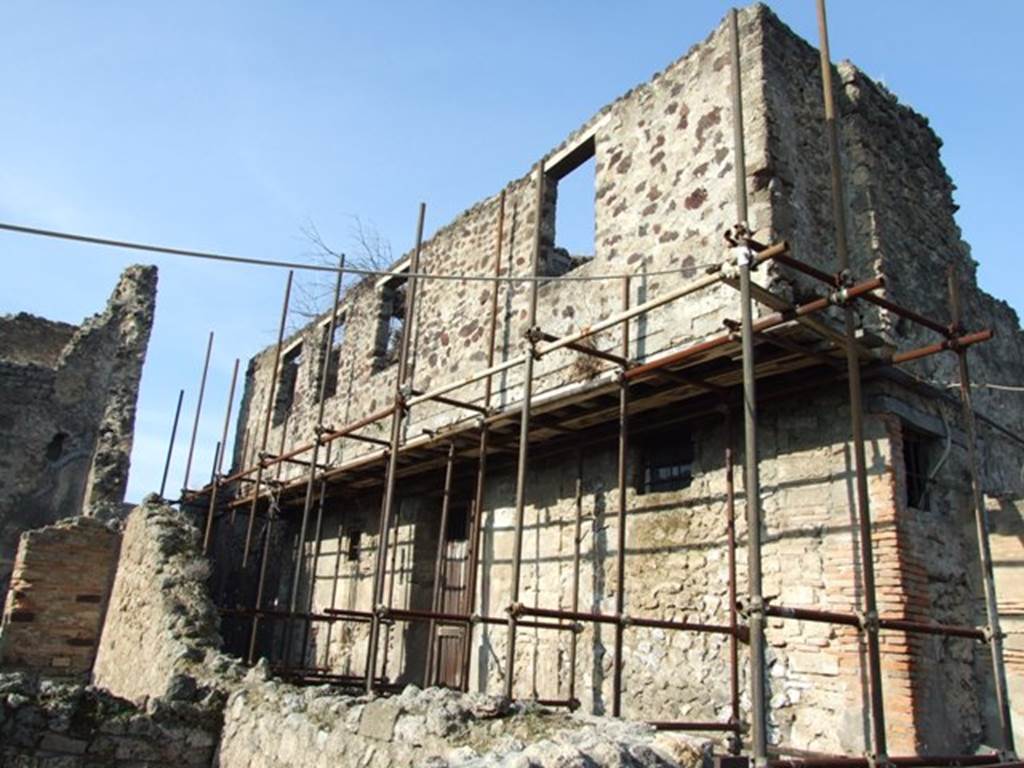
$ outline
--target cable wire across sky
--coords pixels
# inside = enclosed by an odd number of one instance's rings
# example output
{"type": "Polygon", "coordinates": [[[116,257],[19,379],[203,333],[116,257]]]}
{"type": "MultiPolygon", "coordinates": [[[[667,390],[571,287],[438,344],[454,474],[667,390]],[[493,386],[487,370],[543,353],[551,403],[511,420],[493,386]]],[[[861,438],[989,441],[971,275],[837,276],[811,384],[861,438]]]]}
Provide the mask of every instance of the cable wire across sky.
{"type": "MultiPolygon", "coordinates": [[[[389,277],[399,274],[405,277],[427,280],[526,283],[535,281],[546,282],[586,282],[620,280],[633,274],[563,275],[558,276],[512,275],[476,275],[445,273],[412,273],[399,269],[378,270],[347,266],[343,267],[292,261],[241,256],[142,243],[18,225],[0,222],[0,230],[16,233],[102,246],[181,257],[237,264],[311,271],[357,275],[363,277],[389,277]]],[[[669,275],[716,266],[721,262],[687,265],[672,269],[641,271],[640,276],[669,275]]]]}

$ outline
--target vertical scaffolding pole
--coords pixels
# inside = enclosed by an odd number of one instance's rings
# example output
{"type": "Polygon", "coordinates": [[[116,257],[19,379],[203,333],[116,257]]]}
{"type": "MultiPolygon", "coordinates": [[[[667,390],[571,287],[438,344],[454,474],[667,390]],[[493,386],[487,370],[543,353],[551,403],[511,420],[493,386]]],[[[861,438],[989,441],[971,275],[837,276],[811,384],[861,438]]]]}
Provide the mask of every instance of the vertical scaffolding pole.
{"type": "Polygon", "coordinates": [[[253,487],[253,497],[247,525],[242,562],[242,568],[247,567],[255,518],[259,500],[264,471],[264,459],[263,455],[266,451],[274,408],[279,365],[287,318],[294,272],[289,270],[287,279],[279,326],[278,334],[270,377],[265,414],[261,437],[259,462],[253,487]]]}
{"type": "MultiPolygon", "coordinates": [[[[306,603],[306,614],[312,613],[315,594],[315,585],[318,577],[317,572],[322,546],[323,519],[324,515],[327,485],[325,477],[321,475],[317,505],[317,514],[314,535],[314,548],[312,558],[311,586],[306,603]]],[[[308,645],[312,621],[307,617],[305,623],[301,647],[304,653],[300,659],[300,664],[305,660],[305,649],[308,645]]],[[[328,443],[325,455],[325,464],[330,467],[333,443],[328,443]]],[[[329,647],[333,623],[328,622],[325,643],[325,647],[329,647]]],[[[334,607],[335,590],[332,586],[331,608],[334,607]]],[[[336,559],[335,570],[335,583],[337,578],[338,563],[336,559]]],[[[315,664],[316,656],[314,652],[313,659],[315,664]]],[[[338,555],[340,556],[340,539],[338,555]]]]}
{"type": "MultiPolygon", "coordinates": [[[[465,614],[472,616],[475,610],[478,567],[483,514],[489,432],[489,428],[486,419],[481,419],[481,429],[479,443],[479,455],[470,529],[470,537],[465,605],[465,614]]],[[[506,192],[502,190],[499,201],[494,274],[496,278],[492,284],[487,356],[486,366],[489,370],[494,365],[497,328],[499,278],[502,270],[506,192]]],[[[466,625],[462,646],[462,671],[460,681],[462,691],[468,691],[473,635],[476,622],[471,621],[466,625]]],[[[493,380],[489,374],[484,380],[484,390],[483,407],[491,408],[493,380]]]]}
{"type": "Polygon", "coordinates": [[[203,553],[208,555],[211,537],[213,521],[216,509],[220,478],[222,474],[224,453],[226,453],[227,437],[229,431],[240,360],[235,358],[230,384],[219,454],[217,458],[212,482],[210,499],[203,541],[203,553]]]}
{"type": "MultiPolygon", "coordinates": [[[[617,509],[616,590],[615,608],[616,616],[620,618],[625,614],[625,560],[626,556],[628,468],[629,387],[624,368],[619,375],[619,427],[617,477],[618,490],[617,509]]],[[[613,717],[621,717],[623,664],[624,624],[620,620],[615,624],[614,633],[613,685],[612,712],[613,717]]],[[[629,320],[622,323],[621,355],[624,361],[629,359],[629,320]]],[[[622,281],[622,297],[623,311],[628,310],[630,301],[630,278],[626,275],[622,281]]]]}
{"type": "MultiPolygon", "coordinates": [[[[971,481],[972,503],[974,514],[988,627],[987,632],[993,670],[993,676],[997,708],[1004,752],[1009,760],[1015,751],[1012,722],[1003,650],[1003,634],[1001,630],[989,535],[989,521],[984,502],[979,459],[977,453],[977,431],[972,399],[970,375],[966,347],[955,346],[958,363],[960,397],[967,440],[967,456],[971,481]]],[[[961,334],[961,304],[957,276],[954,268],[951,264],[948,274],[949,295],[952,314],[952,330],[955,337],[961,334]]]]}
{"type": "Polygon", "coordinates": [[[732,408],[725,406],[725,445],[724,461],[726,480],[726,513],[729,622],[731,633],[729,639],[730,699],[730,722],[738,728],[733,733],[729,746],[731,754],[739,754],[742,747],[740,726],[741,716],[740,702],[738,616],[737,603],[737,585],[735,513],[734,462],[732,442],[732,408]]]}
{"type": "MultiPolygon", "coordinates": [[[[751,291],[751,252],[743,245],[736,249],[741,291],[741,334],[744,418],[744,466],[748,538],[748,619],[750,635],[751,723],[751,748],[755,766],[764,766],[767,760],[767,702],[765,678],[765,610],[762,581],[761,500],[757,446],[756,380],[754,366],[753,311],[751,291]]],[[[736,10],[732,9],[729,15],[732,79],[732,101],[734,132],[734,168],[736,185],[737,225],[738,234],[745,235],[748,230],[748,215],[745,170],[745,154],[738,21],[736,10]]]]}
{"type": "MultiPolygon", "coordinates": [[[[254,663],[257,637],[259,624],[259,612],[262,607],[272,535],[274,521],[279,511],[278,501],[272,489],[268,504],[267,524],[265,530],[264,545],[261,554],[257,587],[247,660],[249,664],[254,663]]],[[[279,453],[284,453],[289,422],[287,417],[283,425],[279,453]]],[[[275,485],[279,480],[283,463],[277,463],[274,481],[275,485]]]]}
{"type": "Polygon", "coordinates": [[[387,609],[383,604],[389,536],[394,508],[398,454],[406,411],[405,382],[412,331],[412,321],[415,316],[417,285],[425,215],[425,203],[420,203],[415,248],[409,267],[409,289],[405,311],[406,321],[402,334],[396,380],[389,449],[375,566],[373,597],[373,609],[368,646],[365,686],[368,693],[373,693],[379,646],[382,614],[387,609]]]}
{"type": "MultiPolygon", "coordinates": [[[[573,540],[574,544],[573,557],[571,610],[574,614],[579,612],[579,591],[581,575],[582,504],[583,490],[583,448],[577,448],[577,467],[574,506],[575,510],[574,533],[573,540]]],[[[579,632],[573,631],[570,638],[569,660],[570,674],[569,680],[568,699],[571,707],[575,707],[577,702],[576,691],[576,678],[579,632]]]]}
{"type": "MultiPolygon", "coordinates": [[[[882,763],[887,762],[887,743],[885,727],[884,708],[871,518],[863,427],[863,405],[860,361],[856,346],[853,308],[847,304],[843,309],[846,342],[845,346],[855,470],[860,552],[863,578],[862,629],[867,648],[872,740],[870,759],[882,763]]],[[[820,60],[831,177],[832,204],[838,268],[844,279],[849,279],[849,255],[846,224],[846,208],[839,152],[839,131],[835,111],[825,0],[816,0],[820,41],[820,60]]]]}
{"type": "MultiPolygon", "coordinates": [[[[521,567],[526,496],[526,484],[531,407],[535,358],[533,341],[536,323],[538,290],[538,282],[532,279],[529,283],[527,327],[529,346],[524,365],[523,398],[521,413],[516,483],[515,521],[509,613],[504,694],[510,700],[513,695],[517,625],[517,609],[519,601],[521,567]]],[[[543,160],[537,164],[535,211],[535,226],[531,270],[531,276],[537,276],[542,244],[542,232],[544,213],[545,178],[543,160]]]]}
{"type": "MultiPolygon", "coordinates": [[[[442,503],[441,516],[439,525],[438,540],[433,577],[431,609],[434,613],[439,612],[441,608],[445,553],[447,542],[447,528],[450,511],[451,491],[455,448],[454,444],[449,444],[447,456],[442,503]]],[[[432,685],[435,681],[434,669],[435,665],[434,654],[436,643],[435,635],[437,627],[435,618],[430,618],[429,625],[428,643],[426,655],[427,664],[424,673],[424,688],[432,685]]]]}
{"type": "Polygon", "coordinates": [[[189,481],[195,446],[202,408],[214,336],[214,332],[210,331],[207,344],[196,409],[187,458],[182,488],[187,490],[189,481]]]}
{"type": "Polygon", "coordinates": [[[180,389],[178,397],[172,427],[159,493],[160,498],[163,499],[165,493],[167,480],[170,466],[183,402],[184,390],[180,389]]]}
{"type": "MultiPolygon", "coordinates": [[[[290,593],[289,604],[289,613],[295,613],[297,607],[299,587],[302,576],[304,560],[304,545],[306,540],[309,519],[314,499],[314,487],[319,465],[319,455],[324,426],[327,383],[329,373],[334,334],[341,296],[345,262],[345,257],[343,253],[339,259],[339,267],[337,273],[331,315],[322,351],[323,358],[318,384],[318,406],[316,423],[314,429],[315,433],[307,476],[307,481],[290,593]]],[[[287,664],[290,652],[291,627],[289,618],[286,642],[285,664],[287,664]]],[[[316,563],[314,559],[313,568],[315,576],[316,563]]],[[[311,593],[315,585],[310,586],[311,593]]],[[[308,618],[304,621],[308,627],[308,618]]],[[[304,654],[304,648],[299,651],[304,654]]]]}

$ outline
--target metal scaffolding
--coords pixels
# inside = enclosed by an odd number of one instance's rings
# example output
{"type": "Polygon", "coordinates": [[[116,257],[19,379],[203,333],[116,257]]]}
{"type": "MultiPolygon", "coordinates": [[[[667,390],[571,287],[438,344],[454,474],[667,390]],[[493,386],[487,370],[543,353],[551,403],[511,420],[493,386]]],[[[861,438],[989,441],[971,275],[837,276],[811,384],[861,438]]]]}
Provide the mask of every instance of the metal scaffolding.
{"type": "MultiPolygon", "coordinates": [[[[697,278],[645,302],[630,303],[630,278],[623,278],[621,311],[567,336],[556,337],[537,326],[538,280],[529,281],[525,354],[494,363],[505,226],[505,194],[499,200],[486,366],[468,377],[421,392],[410,389],[409,370],[426,208],[420,207],[392,405],[338,428],[324,424],[328,363],[320,367],[318,412],[311,442],[271,455],[267,450],[292,279],[289,272],[256,463],[222,476],[223,450],[217,455],[212,482],[182,495],[185,501],[206,510],[204,546],[208,552],[216,526],[233,527],[237,508],[249,507],[238,579],[249,579],[255,524],[261,508],[265,515],[255,597],[251,607],[225,607],[223,612],[249,626],[248,661],[254,661],[261,622],[282,626],[283,652],[275,670],[294,679],[342,684],[382,693],[395,687],[386,674],[390,629],[395,623],[424,622],[429,628],[424,684],[437,683],[437,628],[462,628],[459,686],[468,690],[474,633],[487,626],[507,626],[504,695],[515,693],[517,632],[525,627],[569,634],[569,684],[566,698],[539,699],[544,703],[576,709],[578,639],[584,624],[613,627],[612,715],[622,715],[624,636],[636,627],[728,637],[729,717],[723,721],[656,721],[664,729],[729,733],[732,755],[721,759],[723,765],[841,768],[868,766],[989,765],[1011,760],[1014,750],[986,514],[982,496],[967,356],[969,347],[992,337],[991,330],[968,332],[962,327],[956,276],[950,275],[950,322],[932,319],[875,294],[885,284],[881,274],[856,282],[850,274],[838,134],[823,0],[818,0],[822,81],[832,183],[837,269],[831,274],[791,257],[787,243],[755,242],[748,227],[739,31],[735,11],[729,13],[737,216],[724,262],[697,278]],[[901,364],[946,351],[957,357],[987,622],[986,627],[945,625],[878,615],[863,422],[862,369],[901,364]],[[855,506],[862,584],[860,609],[850,613],[784,606],[765,599],[762,584],[762,517],[756,430],[758,403],[808,389],[770,387],[767,395],[757,391],[784,360],[786,370],[826,367],[835,381],[847,381],[856,494],[855,506]],[[629,456],[638,392],[674,392],[676,401],[694,399],[694,413],[720,412],[725,422],[725,525],[728,555],[728,624],[663,619],[628,613],[626,568],[629,456]],[[582,512],[582,450],[578,444],[570,609],[533,607],[521,603],[520,589],[529,469],[538,430],[559,430],[559,403],[546,400],[541,408],[534,395],[534,364],[562,348],[612,364],[618,376],[606,386],[598,382],[581,396],[605,399],[617,442],[617,502],[614,613],[580,611],[582,512]],[[894,758],[887,753],[880,634],[893,631],[967,638],[989,647],[1002,739],[1000,754],[894,758]],[[870,748],[863,757],[843,757],[769,748],[769,702],[766,692],[765,624],[768,617],[833,624],[857,629],[867,650],[866,678],[871,728],[870,748]],[[313,590],[300,602],[308,544],[314,548],[309,580],[315,580],[323,532],[324,501],[331,489],[343,488],[355,472],[377,472],[384,469],[371,609],[313,609],[313,590]],[[400,474],[410,466],[443,473],[442,505],[429,611],[394,606],[396,530],[400,474]],[[517,451],[510,593],[504,616],[480,615],[477,604],[485,494],[496,429],[514,430],[518,421],[517,451]],[[641,364],[631,358],[629,323],[652,311],[721,284],[738,289],[739,325],[641,364]],[[458,610],[445,610],[441,591],[455,462],[476,462],[468,522],[467,584],[458,610]],[[935,343],[878,357],[856,337],[853,309],[858,302],[876,306],[940,336],[935,343]],[[311,625],[366,624],[369,629],[364,673],[343,675],[304,657],[311,625]],[[275,520],[284,514],[299,520],[287,609],[265,606],[263,599],[275,520]],[[741,411],[747,530],[747,596],[742,601],[737,593],[733,423],[741,411]],[[822,294],[794,305],[753,283],[751,273],[770,262],[820,282],[822,294]],[[416,405],[438,403],[467,411],[472,422],[435,435],[406,436],[403,428],[416,405]],[[492,407],[493,377],[513,369],[522,369],[522,398],[503,409],[492,407]],[[749,646],[750,723],[744,723],[740,703],[740,646],[749,646]],[[347,440],[374,444],[374,452],[333,465],[331,447],[347,440]],[[589,341],[601,331],[621,329],[619,354],[596,349],[589,341]],[[480,382],[484,388],[482,403],[459,400],[453,393],[480,382]],[[391,421],[387,441],[362,434],[366,427],[391,421]],[[281,481],[279,472],[286,463],[305,467],[304,477],[281,481]],[[794,328],[825,343],[825,352],[793,339],[794,328]],[[831,308],[843,319],[839,328],[822,315],[831,308]],[[300,633],[299,654],[292,653],[295,633],[300,633]],[[729,359],[739,354],[739,371],[729,359]],[[758,343],[777,351],[764,354],[758,343]]],[[[535,206],[531,275],[536,277],[541,257],[546,170],[543,161],[534,169],[535,206]]],[[[339,270],[323,355],[329,361],[342,288],[339,270]]],[[[222,441],[226,443],[238,366],[236,359],[222,441]]]]}

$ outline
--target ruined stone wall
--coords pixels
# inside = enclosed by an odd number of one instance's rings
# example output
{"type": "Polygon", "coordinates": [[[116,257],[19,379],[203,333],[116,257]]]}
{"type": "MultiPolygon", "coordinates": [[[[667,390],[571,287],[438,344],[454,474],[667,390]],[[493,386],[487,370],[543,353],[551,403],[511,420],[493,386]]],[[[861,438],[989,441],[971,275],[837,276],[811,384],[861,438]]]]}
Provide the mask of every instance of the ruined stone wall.
{"type": "Polygon", "coordinates": [[[157,499],[150,499],[127,516],[119,562],[93,673],[93,682],[117,695],[136,701],[167,694],[183,684],[193,686],[216,670],[223,671],[224,665],[214,657],[220,646],[217,615],[206,591],[207,564],[200,554],[198,531],[183,513],[162,505],[157,499]]]}
{"type": "Polygon", "coordinates": [[[88,679],[95,656],[117,560],[120,537],[117,531],[95,519],[79,517],[22,534],[0,627],[0,662],[4,667],[27,669],[52,676],[88,679]]]}
{"type": "Polygon", "coordinates": [[[708,744],[677,735],[657,734],[650,727],[616,721],[576,717],[539,708],[514,708],[496,697],[459,695],[442,689],[422,691],[410,687],[397,697],[373,700],[339,696],[324,688],[301,689],[271,681],[260,681],[253,673],[228,701],[218,763],[223,768],[272,768],[347,765],[390,766],[563,766],[567,765],[671,767],[703,765],[708,744]]]}
{"type": "Polygon", "coordinates": [[[76,328],[23,315],[0,318],[0,589],[5,591],[20,533],[78,514],[119,514],[124,499],[139,382],[153,317],[156,287],[156,268],[135,266],[124,272],[105,309],[76,328]]]}
{"type": "Polygon", "coordinates": [[[220,726],[218,709],[205,706],[177,702],[173,704],[160,702],[143,711],[131,703],[90,687],[33,680],[23,675],[3,673],[0,677],[0,765],[22,768],[57,766],[64,768],[122,768],[142,766],[209,766],[214,755],[220,726]]]}

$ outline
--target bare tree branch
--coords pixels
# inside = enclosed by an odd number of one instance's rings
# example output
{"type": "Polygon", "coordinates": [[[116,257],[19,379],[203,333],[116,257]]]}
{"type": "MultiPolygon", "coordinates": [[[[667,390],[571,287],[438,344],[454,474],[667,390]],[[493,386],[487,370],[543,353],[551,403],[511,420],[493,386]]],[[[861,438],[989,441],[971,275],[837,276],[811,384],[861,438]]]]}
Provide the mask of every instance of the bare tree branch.
{"type": "MultiPolygon", "coordinates": [[[[351,215],[348,236],[350,248],[346,255],[346,263],[353,268],[380,271],[386,270],[393,263],[392,246],[372,222],[366,222],[357,215],[351,215]]],[[[293,320],[289,324],[290,333],[296,331],[311,320],[324,314],[332,305],[335,279],[322,273],[301,274],[295,282],[295,296],[292,307],[293,320]]],[[[334,267],[338,265],[342,253],[326,242],[313,222],[309,222],[300,229],[312,250],[302,255],[312,263],[334,267]]],[[[342,286],[342,296],[360,280],[352,276],[345,276],[342,286]]]]}

